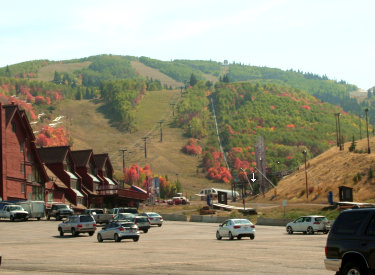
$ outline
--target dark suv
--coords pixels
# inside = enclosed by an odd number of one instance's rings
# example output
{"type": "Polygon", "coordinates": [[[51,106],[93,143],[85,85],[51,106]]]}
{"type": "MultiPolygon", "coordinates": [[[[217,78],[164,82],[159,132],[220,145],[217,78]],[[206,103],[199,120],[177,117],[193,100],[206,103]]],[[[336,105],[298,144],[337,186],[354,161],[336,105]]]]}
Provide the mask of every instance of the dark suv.
{"type": "Polygon", "coordinates": [[[48,211],[47,212],[47,218],[49,221],[51,217],[55,217],[56,220],[60,220],[69,216],[73,215],[73,210],[68,206],[64,204],[53,204],[50,210],[48,211]]]}
{"type": "Polygon", "coordinates": [[[375,274],[375,208],[368,208],[364,209],[353,209],[343,211],[336,219],[328,236],[325,251],[326,258],[325,263],[326,269],[336,271],[336,274],[346,274],[344,275],[355,274],[359,275],[366,274],[375,274]]]}

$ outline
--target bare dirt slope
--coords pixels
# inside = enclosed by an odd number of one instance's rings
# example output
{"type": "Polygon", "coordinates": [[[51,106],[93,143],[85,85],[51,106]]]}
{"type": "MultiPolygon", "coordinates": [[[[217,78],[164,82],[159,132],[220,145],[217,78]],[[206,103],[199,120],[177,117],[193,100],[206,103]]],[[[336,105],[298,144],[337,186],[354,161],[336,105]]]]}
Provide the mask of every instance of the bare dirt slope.
{"type": "Polygon", "coordinates": [[[171,86],[175,88],[183,86],[183,83],[179,82],[160,72],[159,70],[149,67],[138,61],[131,61],[131,65],[135,68],[136,72],[145,77],[151,78],[155,80],[158,80],[162,83],[163,87],[165,83],[168,87],[171,86]]]}
{"type": "Polygon", "coordinates": [[[142,166],[148,164],[156,175],[166,176],[174,182],[177,178],[182,183],[183,191],[189,196],[194,194],[202,188],[223,185],[211,183],[204,175],[199,167],[200,161],[198,157],[189,156],[181,152],[181,148],[186,144],[187,140],[180,128],[172,128],[170,124],[174,118],[170,103],[178,101],[179,91],[172,91],[160,91],[147,93],[137,110],[137,123],[139,130],[134,133],[124,133],[111,126],[109,122],[102,113],[98,112],[101,103],[85,100],[78,101],[74,100],[67,101],[60,105],[56,111],[56,115],[65,115],[64,122],[68,128],[74,141],[72,150],[88,149],[92,148],[96,154],[108,152],[117,175],[121,177],[122,165],[122,153],[118,150],[126,148],[130,151],[125,153],[126,168],[136,163],[142,166]],[[163,142],[160,142],[160,120],[164,120],[163,126],[163,142]],[[148,136],[146,143],[147,159],[145,157],[144,142],[142,138],[148,136]]]}
{"type": "MultiPolygon", "coordinates": [[[[305,192],[306,188],[305,172],[304,165],[301,165],[298,171],[286,177],[279,182],[277,188],[277,197],[272,200],[275,201],[287,199],[290,202],[327,202],[328,192],[332,191],[334,195],[334,201],[339,201],[338,191],[338,187],[343,185],[353,188],[353,193],[354,201],[361,202],[371,202],[375,201],[375,178],[369,178],[369,174],[370,168],[375,169],[375,138],[371,136],[370,141],[371,154],[367,154],[367,138],[363,139],[357,142],[357,149],[362,150],[364,153],[353,153],[348,151],[351,142],[345,143],[345,151],[340,151],[338,147],[334,147],[307,162],[307,180],[309,188],[313,187],[314,189],[307,200],[305,192]],[[353,179],[359,172],[361,179],[357,182],[353,179]]],[[[271,200],[271,197],[275,195],[274,190],[272,190],[266,194],[264,199],[260,197],[258,200],[271,200]]]]}

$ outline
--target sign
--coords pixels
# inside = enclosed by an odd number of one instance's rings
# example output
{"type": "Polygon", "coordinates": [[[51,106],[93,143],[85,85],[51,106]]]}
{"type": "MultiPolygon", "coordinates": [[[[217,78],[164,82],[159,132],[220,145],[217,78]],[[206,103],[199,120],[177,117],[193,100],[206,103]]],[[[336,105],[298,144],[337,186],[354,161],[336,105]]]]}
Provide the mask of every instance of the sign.
{"type": "Polygon", "coordinates": [[[283,205],[284,207],[287,206],[287,200],[283,200],[283,205]]]}

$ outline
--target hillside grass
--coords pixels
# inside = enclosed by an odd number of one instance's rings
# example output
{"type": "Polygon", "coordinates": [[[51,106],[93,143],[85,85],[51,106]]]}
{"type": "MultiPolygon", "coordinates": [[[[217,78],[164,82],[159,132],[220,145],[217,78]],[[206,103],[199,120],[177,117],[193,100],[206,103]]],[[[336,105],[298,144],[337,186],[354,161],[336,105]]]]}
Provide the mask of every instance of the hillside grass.
{"type": "Polygon", "coordinates": [[[54,79],[54,75],[55,71],[62,73],[62,72],[73,73],[74,71],[82,69],[88,67],[91,63],[90,61],[86,61],[84,62],[63,64],[65,63],[59,64],[60,63],[51,64],[44,66],[39,70],[38,74],[38,78],[34,78],[37,80],[44,81],[51,81],[54,79]]]}

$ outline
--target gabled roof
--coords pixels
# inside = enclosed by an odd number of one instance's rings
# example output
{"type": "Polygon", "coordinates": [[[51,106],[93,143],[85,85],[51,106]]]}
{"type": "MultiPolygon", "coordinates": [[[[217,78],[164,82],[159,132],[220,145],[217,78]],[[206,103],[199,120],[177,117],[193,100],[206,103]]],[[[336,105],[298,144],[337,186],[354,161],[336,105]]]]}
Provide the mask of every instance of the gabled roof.
{"type": "Polygon", "coordinates": [[[83,150],[71,151],[73,160],[77,168],[78,167],[86,167],[90,160],[90,158],[93,154],[93,150],[91,149],[87,150],[83,150]]]}
{"type": "Polygon", "coordinates": [[[104,153],[106,154],[94,154],[94,159],[96,163],[98,170],[102,171],[104,170],[104,166],[106,161],[108,158],[108,154],[104,153]]]}
{"type": "Polygon", "coordinates": [[[6,120],[6,125],[8,125],[11,120],[16,112],[18,108],[18,105],[13,104],[9,104],[7,105],[3,105],[4,110],[5,108],[6,120]]]}
{"type": "Polygon", "coordinates": [[[69,151],[70,147],[68,146],[57,146],[55,147],[49,147],[37,148],[37,151],[39,155],[41,162],[47,164],[63,163],[69,151]]]}

